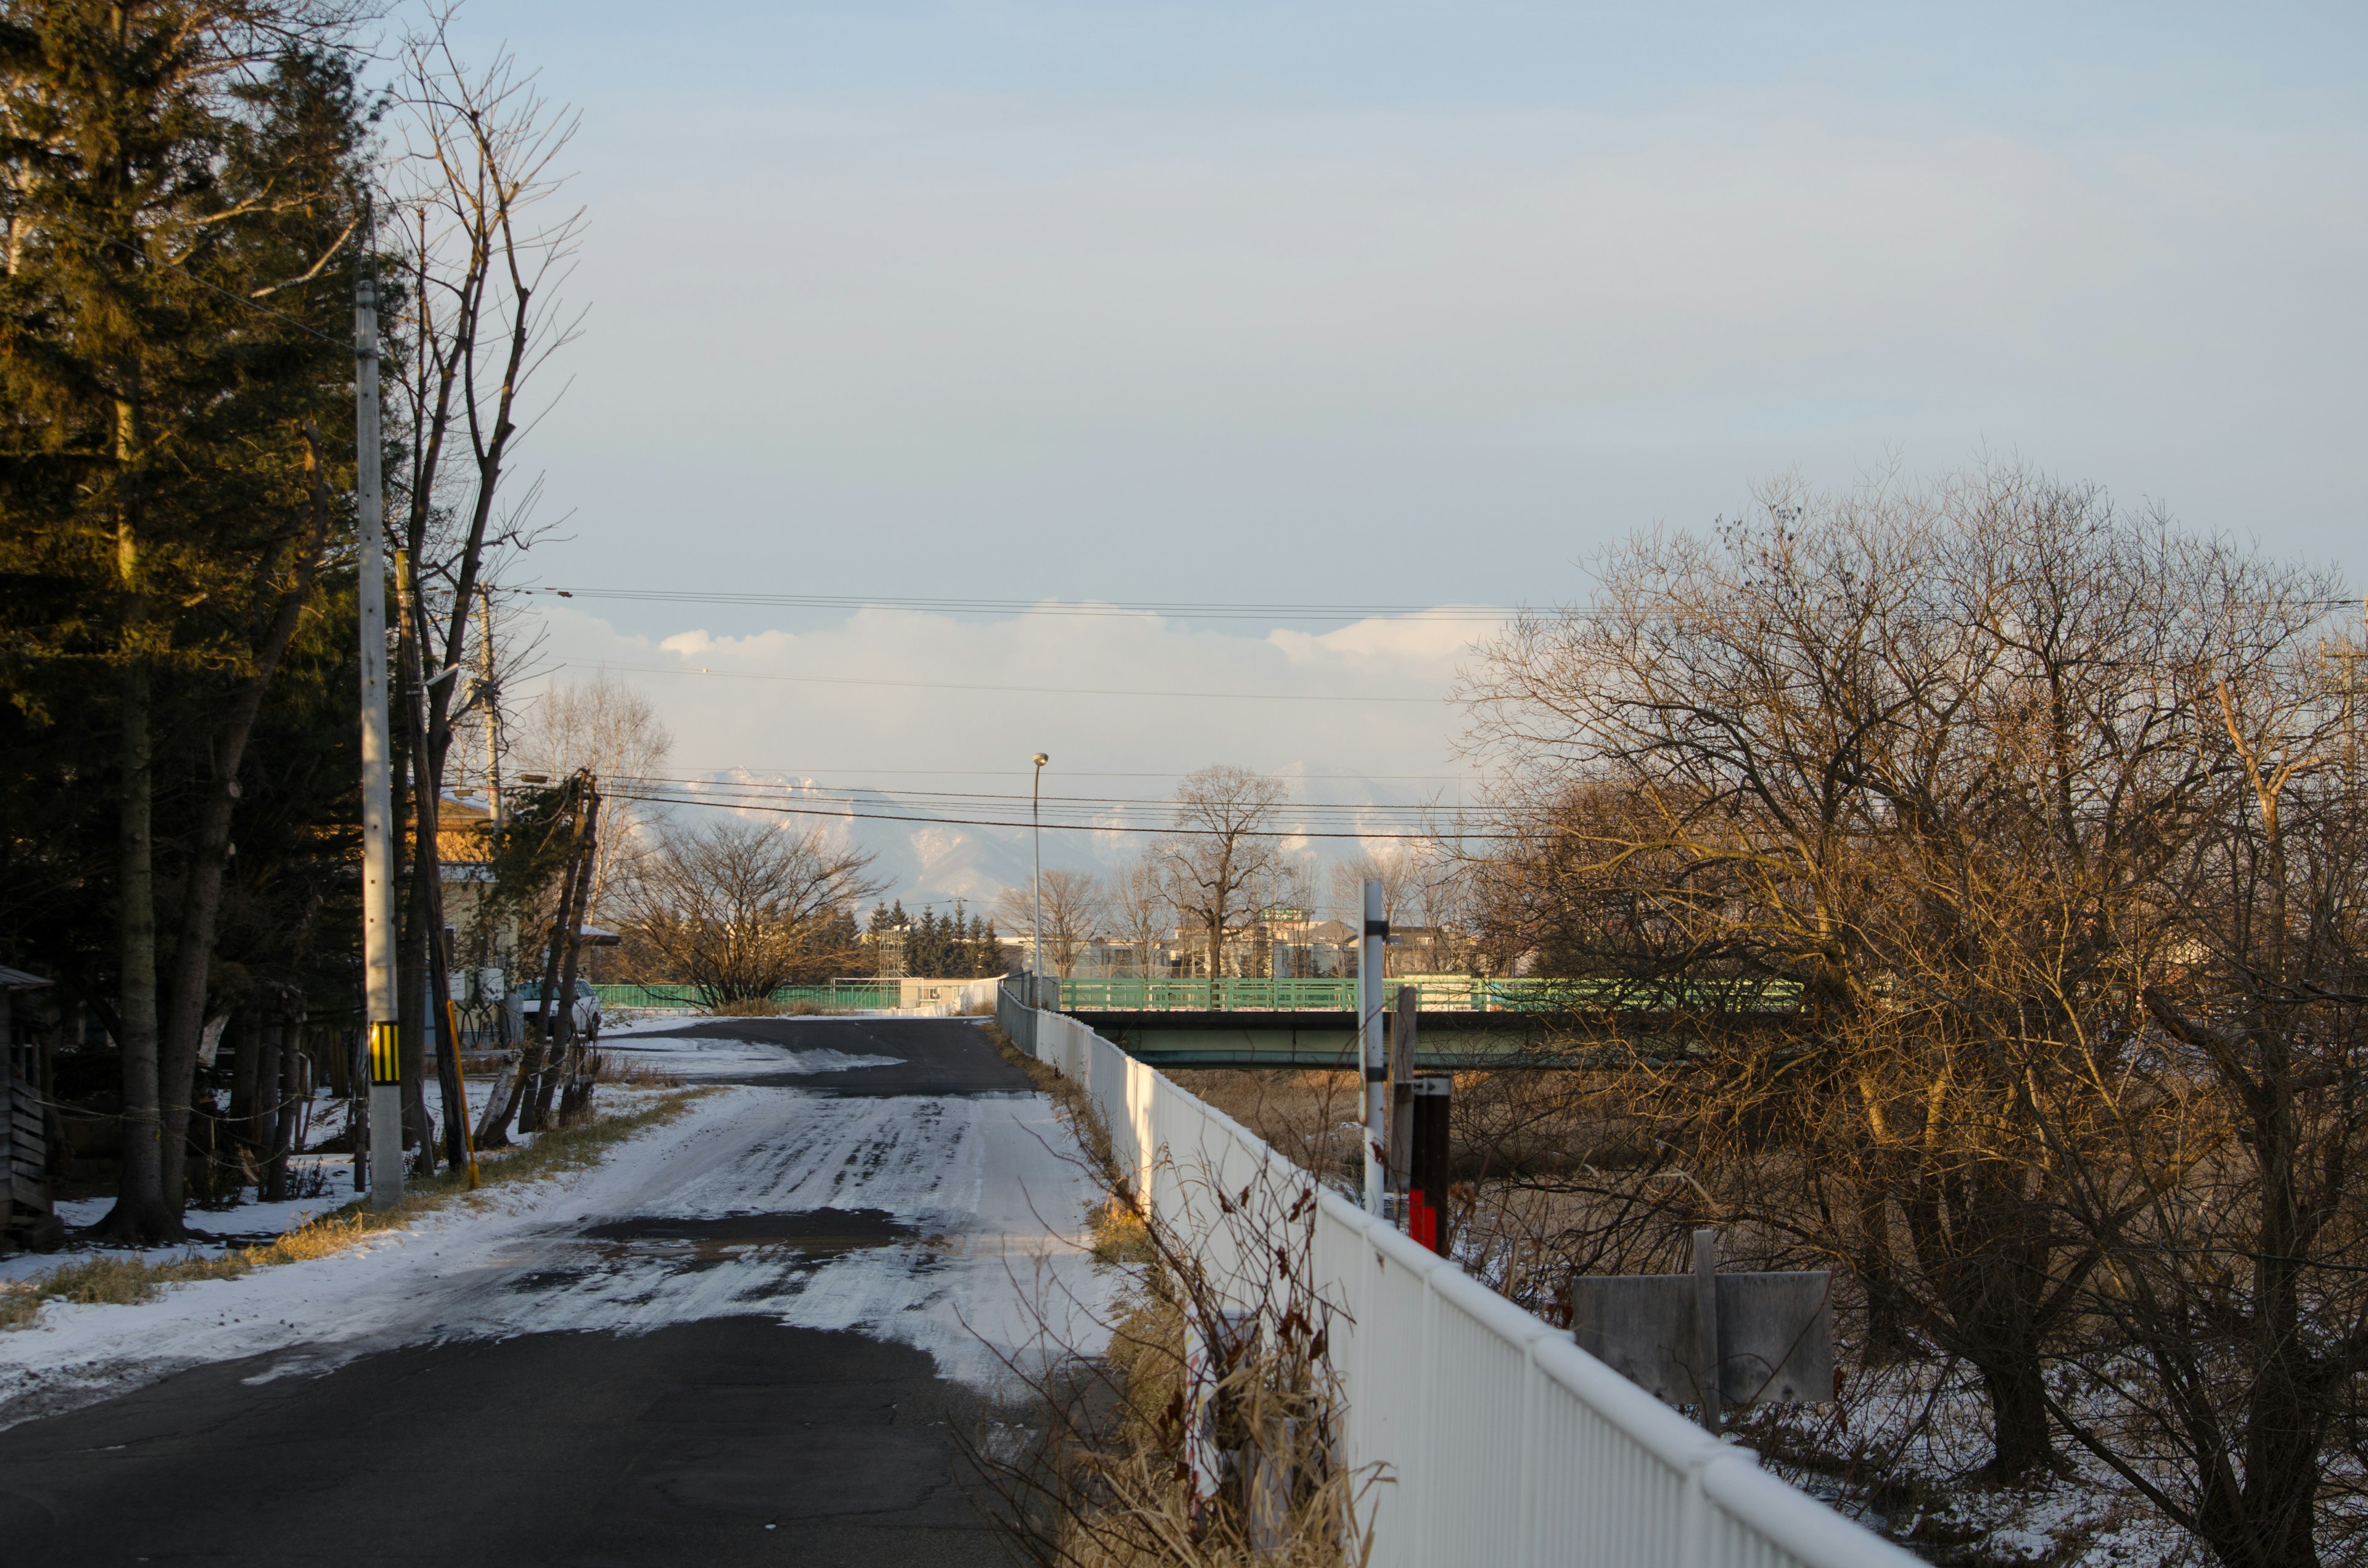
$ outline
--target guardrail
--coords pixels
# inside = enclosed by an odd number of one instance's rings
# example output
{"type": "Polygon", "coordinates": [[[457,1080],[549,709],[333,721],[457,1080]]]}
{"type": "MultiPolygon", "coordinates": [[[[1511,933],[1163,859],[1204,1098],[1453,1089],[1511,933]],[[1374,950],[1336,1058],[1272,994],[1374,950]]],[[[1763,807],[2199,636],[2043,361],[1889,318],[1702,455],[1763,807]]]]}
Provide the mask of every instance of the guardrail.
{"type": "MultiPolygon", "coordinates": [[[[1385,979],[1384,991],[1392,1006],[1402,988],[1415,987],[1426,1012],[1670,1011],[1688,1008],[1756,1012],[1789,1010],[1797,1000],[1798,984],[1783,981],[1694,982],[1682,986],[1659,982],[1424,975],[1385,979]]],[[[1360,1005],[1355,978],[1272,979],[1046,979],[1045,1003],[1060,1010],[1095,1012],[1196,1011],[1356,1011],[1360,1005]],[[1055,1004],[1049,989],[1057,983],[1060,996],[1055,1004]]]]}
{"type": "MultiPolygon", "coordinates": [[[[1542,1568],[1912,1568],[1918,1561],[1761,1470],[1750,1451],[1712,1437],[1585,1352],[1555,1330],[1329,1189],[1319,1188],[1313,1244],[1318,1292],[1338,1315],[1331,1327],[1333,1364],[1342,1381],[1348,1463],[1383,1468],[1373,1519],[1372,1568],[1404,1568],[1455,1561],[1542,1568]]],[[[1223,1248],[1227,1231],[1207,1212],[1212,1195],[1265,1181],[1301,1190],[1314,1179],[1235,1122],[1070,1017],[1028,1006],[1022,980],[997,989],[997,1018],[1017,1045],[1087,1088],[1143,1199],[1178,1232],[1223,1248]]],[[[1264,1257],[1212,1257],[1212,1268],[1267,1267],[1264,1257]]]]}
{"type": "MultiPolygon", "coordinates": [[[[957,980],[916,982],[890,978],[829,982],[823,984],[783,986],[771,993],[768,1000],[778,1005],[807,1004],[828,1010],[884,1011],[935,1002],[939,993],[950,994],[981,983],[957,980]]],[[[598,983],[593,987],[604,1006],[651,1009],[700,1008],[705,1006],[695,987],[683,984],[598,983]]]]}

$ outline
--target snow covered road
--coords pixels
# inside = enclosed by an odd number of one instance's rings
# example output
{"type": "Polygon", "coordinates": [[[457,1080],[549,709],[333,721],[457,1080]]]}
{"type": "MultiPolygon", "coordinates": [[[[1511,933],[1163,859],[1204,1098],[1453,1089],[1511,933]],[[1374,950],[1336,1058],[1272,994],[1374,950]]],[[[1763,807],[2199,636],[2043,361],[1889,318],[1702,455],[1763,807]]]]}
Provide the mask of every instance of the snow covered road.
{"type": "MultiPolygon", "coordinates": [[[[962,1020],[699,1020],[695,1032],[636,1033],[612,1047],[716,1089],[680,1120],[645,1133],[567,1185],[495,1190],[353,1253],[177,1290],[146,1306],[47,1308],[41,1327],[0,1336],[0,1415],[21,1424],[0,1435],[0,1540],[56,1529],[79,1559],[94,1528],[131,1556],[210,1554],[208,1512],[161,1501],[221,1487],[219,1446],[196,1434],[246,1427],[275,1450],[305,1421],[341,1423],[338,1444],[381,1418],[370,1390],[417,1389],[389,1368],[471,1368],[455,1404],[500,1388],[505,1443],[528,1420],[527,1472],[576,1457],[530,1498],[468,1462],[468,1423],[450,1433],[456,1522],[438,1524],[414,1508],[387,1521],[419,1555],[450,1562],[458,1516],[501,1520],[571,1497],[569,1517],[542,1522],[570,1538],[591,1516],[617,1510],[598,1561],[639,1562],[738,1556],[756,1514],[765,1559],[797,1538],[826,1562],[883,1528],[910,1550],[991,1552],[953,1491],[949,1395],[1008,1391],[1008,1360],[1028,1364],[1059,1345],[1091,1348],[1103,1290],[1081,1235],[1092,1193],[1046,1100],[962,1020]],[[655,1490],[643,1483],[689,1450],[650,1441],[656,1425],[714,1460],[655,1490]],[[709,1358],[729,1369],[729,1386],[807,1391],[703,1400],[709,1358]],[[837,1468],[847,1507],[815,1509],[814,1484],[837,1468]],[[831,1368],[837,1402],[816,1420],[810,1384],[831,1368]],[[157,1496],[154,1516],[101,1500],[157,1496]],[[707,1409],[739,1436],[719,1447],[707,1409]]],[[[306,1488],[359,1486],[294,1460],[306,1488]]],[[[443,1444],[404,1463],[444,1468],[443,1444]]],[[[339,1506],[374,1509],[365,1488],[339,1506]]]]}

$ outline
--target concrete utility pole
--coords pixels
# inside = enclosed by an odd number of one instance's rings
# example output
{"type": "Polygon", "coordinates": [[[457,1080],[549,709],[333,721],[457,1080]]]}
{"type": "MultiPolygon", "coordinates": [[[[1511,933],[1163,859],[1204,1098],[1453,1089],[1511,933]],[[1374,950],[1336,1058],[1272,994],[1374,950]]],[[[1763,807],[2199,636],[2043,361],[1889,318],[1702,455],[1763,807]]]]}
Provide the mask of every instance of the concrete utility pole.
{"type": "Polygon", "coordinates": [[[1032,855],[1033,860],[1032,877],[1034,910],[1031,936],[1031,969],[1034,976],[1030,994],[1030,1006],[1041,1006],[1043,973],[1042,933],[1041,851],[1041,772],[1049,761],[1049,756],[1041,752],[1033,756],[1034,781],[1031,786],[1032,855]]]}
{"type": "Polygon", "coordinates": [[[1372,878],[1363,883],[1363,920],[1360,968],[1361,1054],[1365,1093],[1365,1122],[1364,1195],[1367,1213],[1379,1217],[1383,1209],[1390,1105],[1388,1063],[1384,1043],[1384,957],[1388,930],[1381,881],[1372,878]]]}
{"type": "Polygon", "coordinates": [[[359,281],[356,304],[356,413],[363,841],[363,917],[369,1056],[370,1191],[372,1208],[383,1210],[401,1201],[404,1181],[398,1027],[391,790],[392,763],[385,642],[383,507],[381,490],[377,313],[374,281],[366,277],[359,281]]]}

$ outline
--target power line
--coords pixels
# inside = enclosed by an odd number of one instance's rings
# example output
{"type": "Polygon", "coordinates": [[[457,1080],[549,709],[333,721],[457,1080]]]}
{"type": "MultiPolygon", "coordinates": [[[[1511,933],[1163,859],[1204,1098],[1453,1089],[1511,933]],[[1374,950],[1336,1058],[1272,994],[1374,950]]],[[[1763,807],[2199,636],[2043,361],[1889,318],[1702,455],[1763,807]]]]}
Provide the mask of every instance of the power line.
{"type": "MultiPolygon", "coordinates": [[[[1030,777],[1030,769],[968,768],[827,768],[750,767],[746,771],[799,777],[834,777],[848,775],[888,777],[1030,777]]],[[[1360,779],[1377,781],[1426,781],[1445,782],[1474,781],[1478,776],[1468,774],[1406,774],[1372,773],[1344,769],[1298,772],[1269,771],[1267,776],[1282,779],[1360,779]]],[[[1093,770],[1058,769],[1062,777],[1079,778],[1140,778],[1179,779],[1190,777],[1190,771],[1132,770],[1093,770]]],[[[756,779],[744,782],[763,783],[767,780],[756,779]]]]}
{"type": "Polygon", "coordinates": [[[565,588],[545,585],[525,590],[561,597],[631,602],[687,603],[759,608],[796,608],[836,610],[897,608],[951,614],[986,614],[1111,618],[1171,617],[1179,619],[1342,621],[1384,619],[1487,624],[1520,613],[1519,608],[1496,606],[1261,604],[1212,601],[1145,602],[852,595],[759,594],[685,589],[565,588]]]}
{"type": "MultiPolygon", "coordinates": [[[[904,822],[932,825],[996,827],[1024,830],[1032,824],[1028,821],[858,812],[850,808],[830,809],[781,805],[751,801],[722,801],[620,790],[607,791],[607,798],[668,805],[695,806],[849,820],[904,822]]],[[[1537,836],[1535,833],[1507,830],[1455,831],[1450,834],[1391,832],[1371,833],[1328,831],[1315,832],[1276,828],[1266,835],[1286,838],[1435,842],[1444,835],[1463,839],[1509,839],[1537,836]]],[[[1048,831],[1106,832],[1190,836],[1225,836],[1224,830],[1171,826],[1047,822],[1041,824],[1048,831]]]]}
{"type": "MultiPolygon", "coordinates": [[[[1024,802],[1034,802],[1048,810],[1071,812],[1122,811],[1172,812],[1178,807],[1175,797],[1074,796],[1039,796],[976,790],[885,790],[861,785],[828,790],[767,780],[662,778],[619,775],[615,780],[627,786],[708,792],[735,798],[767,798],[786,793],[812,801],[851,802],[867,798],[919,798],[976,803],[984,807],[1018,806],[1024,802]]],[[[1286,813],[1338,816],[1401,815],[1430,816],[1443,809],[1430,802],[1283,801],[1273,809],[1286,813]]]]}
{"type": "Polygon", "coordinates": [[[561,663],[557,668],[616,670],[666,676],[690,676],[780,682],[894,688],[1173,699],[1211,699],[1293,702],[1441,705],[1451,700],[1444,697],[1324,695],[1289,693],[1101,688],[1004,684],[938,682],[863,677],[809,676],[715,669],[712,667],[666,667],[561,663]]]}

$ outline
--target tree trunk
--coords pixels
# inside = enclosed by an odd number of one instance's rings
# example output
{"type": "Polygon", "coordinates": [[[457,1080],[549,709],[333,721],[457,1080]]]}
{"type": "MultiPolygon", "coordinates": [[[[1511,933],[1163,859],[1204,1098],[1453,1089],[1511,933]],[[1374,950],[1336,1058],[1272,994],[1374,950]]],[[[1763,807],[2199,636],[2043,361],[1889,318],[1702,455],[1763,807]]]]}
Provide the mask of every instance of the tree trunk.
{"type": "Polygon", "coordinates": [[[415,855],[411,869],[411,893],[397,970],[399,982],[397,1015],[402,1083],[403,1136],[404,1147],[415,1150],[414,1167],[416,1176],[434,1176],[438,1162],[424,1096],[426,1017],[424,990],[427,966],[428,916],[420,865],[415,855]]]}
{"type": "Polygon", "coordinates": [[[232,1090],[229,1113],[239,1143],[249,1150],[260,1149],[263,1142],[256,1111],[258,1061],[261,1041],[256,1008],[242,1006],[233,1014],[225,1030],[231,1054],[232,1090]]]}
{"type": "Polygon", "coordinates": [[[547,1057],[542,1082],[537,1093],[537,1126],[549,1121],[554,1090],[574,1074],[577,1060],[573,1016],[573,998],[579,968],[582,924],[587,914],[592,871],[597,846],[598,796],[586,781],[578,785],[589,799],[583,804],[573,896],[564,913],[564,959],[554,999],[547,994],[544,1003],[545,1020],[556,1019],[555,1048],[547,1057]]]}
{"type": "Polygon", "coordinates": [[[267,1014],[256,1031],[258,1036],[256,1066],[256,1103],[253,1119],[260,1195],[268,1198],[272,1182],[269,1161],[276,1145],[283,1046],[280,1019],[267,1014]]]}
{"type": "Polygon", "coordinates": [[[2286,1054],[2280,1040],[2263,1051],[2271,1081],[2255,1119],[2254,1151],[2261,1179],[2259,1240],[2254,1261],[2253,1386],[2247,1408],[2242,1540],[2212,1543],[2226,1562],[2248,1561],[2229,1556],[2230,1548],[2259,1554],[2249,1560],[2276,1568],[2317,1568],[2315,1506],[2326,1417],[2315,1388],[2312,1347],[2303,1328],[2301,1258],[2311,1249],[2297,1188],[2297,1135],[2286,1054]]]}
{"type": "Polygon", "coordinates": [[[2056,1463],[2041,1369],[2034,1360],[2020,1358],[1980,1366],[1980,1374],[1992,1411],[1994,1454],[1986,1470],[1992,1479],[2014,1482],[2056,1463]]]}
{"type": "Polygon", "coordinates": [[[182,1207],[194,1078],[209,997],[211,950],[216,933],[234,797],[234,773],[254,719],[252,710],[224,740],[225,767],[203,810],[185,889],[180,937],[175,958],[175,973],[160,1040],[157,1073],[162,1111],[160,1185],[165,1204],[177,1215],[182,1207]]]}
{"type": "Polygon", "coordinates": [[[1881,1189],[1873,1183],[1862,1183],[1859,1187],[1857,1269],[1868,1301],[1867,1353],[1870,1358],[1888,1363],[1909,1352],[1912,1343],[1907,1333],[1906,1301],[1893,1261],[1889,1230],[1888,1203],[1881,1189]]]}
{"type": "Polygon", "coordinates": [[[263,1196],[269,1201],[284,1201],[289,1194],[288,1164],[298,1116],[298,1092],[305,1078],[296,1046],[296,1024],[285,1016],[273,1019],[273,1076],[267,1081],[273,1085],[273,1099],[268,1124],[269,1130],[263,1196]]]}
{"type": "Polygon", "coordinates": [[[574,902],[575,879],[579,874],[583,818],[580,793],[575,799],[570,851],[561,883],[557,910],[552,919],[540,988],[540,1019],[521,1044],[518,1071],[501,1119],[480,1142],[484,1147],[495,1147],[507,1142],[507,1131],[510,1115],[516,1113],[520,1132],[538,1131],[537,1100],[540,1083],[554,1027],[552,998],[556,991],[567,916],[574,902]]]}
{"type": "MultiPolygon", "coordinates": [[[[397,821],[413,824],[413,852],[409,859],[398,945],[396,1023],[400,1063],[403,1147],[416,1151],[414,1170],[423,1177],[436,1173],[436,1157],[422,1090],[425,1067],[423,996],[428,922],[427,888],[424,879],[433,869],[424,869],[418,852],[418,824],[423,808],[414,779],[416,770],[396,767],[393,773],[397,821]]],[[[397,660],[398,679],[412,666],[409,655],[410,631],[406,619],[398,614],[402,652],[397,660]]]]}
{"type": "MultiPolygon", "coordinates": [[[[2046,1399],[2037,1313],[2040,1280],[2025,1243],[2009,1239],[1945,1266],[1960,1283],[1949,1294],[1955,1346],[1978,1368],[1991,1407],[1994,1451],[1987,1471],[1995,1479],[2012,1482],[2058,1463],[2046,1399]]],[[[1996,1202],[1997,1194],[1976,1201],[1996,1202]]]]}
{"type": "MultiPolygon", "coordinates": [[[[215,777],[202,811],[188,878],[172,990],[163,1035],[159,1076],[165,1123],[161,1180],[165,1201],[177,1214],[182,1205],[184,1160],[197,1058],[207,1013],[212,958],[244,756],[272,679],[297,630],[315,577],[331,513],[313,433],[306,426],[306,467],[311,482],[311,513],[293,564],[294,577],[279,596],[245,681],[236,689],[214,749],[215,777]]],[[[279,566],[279,547],[267,557],[267,568],[279,566]]]]}
{"type": "Polygon", "coordinates": [[[185,1234],[176,1208],[166,1205],[163,1183],[163,1124],[159,1102],[156,954],[152,823],[153,778],[150,731],[151,674],[144,652],[134,649],[126,664],[121,689],[119,874],[120,993],[118,1008],[122,1096],[121,1171],[117,1202],[98,1228],[114,1240],[150,1244],[181,1240],[185,1234]]]}

